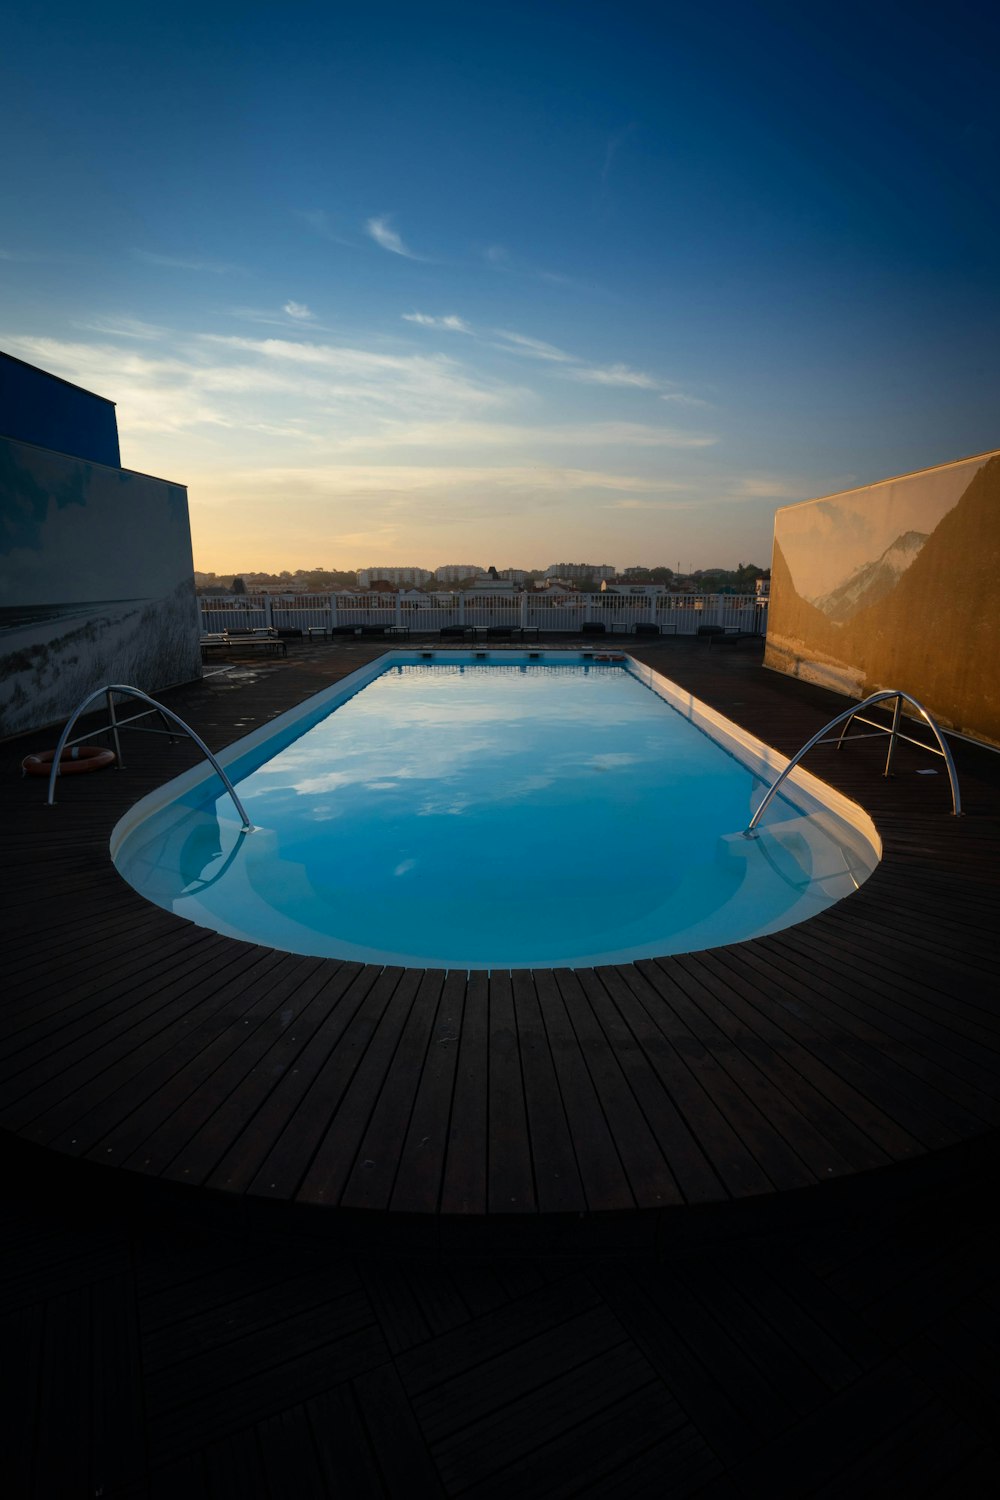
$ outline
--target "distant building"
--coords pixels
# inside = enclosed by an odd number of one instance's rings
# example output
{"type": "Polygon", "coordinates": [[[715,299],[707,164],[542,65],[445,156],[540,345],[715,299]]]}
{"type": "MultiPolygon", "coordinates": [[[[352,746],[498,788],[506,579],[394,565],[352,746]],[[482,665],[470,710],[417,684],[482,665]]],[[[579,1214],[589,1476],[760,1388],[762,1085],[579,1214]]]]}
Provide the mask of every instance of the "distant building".
{"type": "Polygon", "coordinates": [[[434,570],[434,577],[438,582],[445,583],[459,582],[482,574],[486,571],[481,566],[468,564],[470,565],[444,565],[434,570]]]}
{"type": "Polygon", "coordinates": [[[487,573],[477,578],[468,592],[470,596],[497,595],[513,595],[514,585],[512,580],[500,576],[495,567],[491,566],[487,573]]]}
{"type": "Polygon", "coordinates": [[[610,583],[604,579],[601,588],[602,593],[609,593],[622,597],[652,598],[662,596],[668,592],[666,585],[647,583],[610,583]]]}
{"type": "Polygon", "coordinates": [[[756,579],[755,584],[755,591],[758,599],[769,599],[771,579],[761,577],[756,579]]]}
{"type": "Polygon", "coordinates": [[[580,580],[590,578],[597,580],[616,577],[616,570],[610,565],[595,565],[583,563],[560,563],[549,566],[545,571],[546,578],[568,580],[580,580]]]}
{"type": "Polygon", "coordinates": [[[511,568],[507,568],[499,571],[499,578],[508,580],[515,584],[522,585],[525,583],[527,575],[525,570],[511,568]]]}
{"type": "Polygon", "coordinates": [[[384,581],[397,585],[421,585],[430,581],[434,575],[428,570],[416,567],[395,567],[373,566],[359,571],[358,578],[360,588],[370,588],[373,581],[384,581]]]}

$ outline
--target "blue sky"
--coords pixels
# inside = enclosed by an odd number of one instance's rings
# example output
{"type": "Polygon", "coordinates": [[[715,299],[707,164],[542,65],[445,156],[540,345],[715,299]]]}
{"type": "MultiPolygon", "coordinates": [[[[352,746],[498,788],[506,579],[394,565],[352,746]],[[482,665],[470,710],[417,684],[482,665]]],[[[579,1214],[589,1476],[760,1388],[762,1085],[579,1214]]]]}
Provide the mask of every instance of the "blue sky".
{"type": "Polygon", "coordinates": [[[1000,445],[1000,136],[994,72],[1000,28],[981,7],[742,5],[347,5],[73,6],[56,1],[43,13],[8,17],[0,76],[5,149],[0,164],[0,347],[116,400],[124,464],[189,484],[196,566],[213,569],[461,562],[539,567],[558,560],[703,566],[769,561],[775,507],[1000,445]]]}

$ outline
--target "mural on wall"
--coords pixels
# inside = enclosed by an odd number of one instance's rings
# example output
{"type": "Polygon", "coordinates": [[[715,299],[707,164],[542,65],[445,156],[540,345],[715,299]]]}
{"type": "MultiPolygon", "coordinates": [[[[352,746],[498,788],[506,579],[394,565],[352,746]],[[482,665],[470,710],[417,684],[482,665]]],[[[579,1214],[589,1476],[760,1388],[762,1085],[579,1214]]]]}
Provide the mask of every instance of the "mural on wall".
{"type": "Polygon", "coordinates": [[[1000,578],[1000,451],[779,510],[776,519],[765,665],[859,698],[880,689],[897,687],[914,695],[942,724],[994,744],[1000,744],[1000,610],[994,597],[1000,578]]]}
{"type": "Polygon", "coordinates": [[[89,691],[111,681],[122,681],[150,691],[200,676],[201,663],[186,489],[150,476],[93,463],[10,439],[0,439],[0,735],[9,735],[64,719],[89,691]]]}

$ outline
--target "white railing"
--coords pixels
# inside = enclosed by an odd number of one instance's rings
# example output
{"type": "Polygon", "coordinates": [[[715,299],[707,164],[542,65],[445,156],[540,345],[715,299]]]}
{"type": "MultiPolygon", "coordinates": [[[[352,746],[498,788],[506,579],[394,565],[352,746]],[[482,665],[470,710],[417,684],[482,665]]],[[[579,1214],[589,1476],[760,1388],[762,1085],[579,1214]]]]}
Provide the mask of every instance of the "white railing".
{"type": "Polygon", "coordinates": [[[202,632],[208,634],[222,631],[270,628],[306,632],[310,627],[360,629],[366,627],[408,626],[412,634],[435,634],[447,627],[505,626],[537,628],[541,634],[580,634],[584,624],[604,623],[607,633],[631,633],[637,624],[657,624],[662,634],[695,635],[701,625],[717,625],[764,634],[767,608],[755,595],[666,595],[651,598],[597,594],[537,595],[527,592],[495,597],[458,594],[410,600],[394,594],[351,594],[210,596],[200,598],[202,632]]]}

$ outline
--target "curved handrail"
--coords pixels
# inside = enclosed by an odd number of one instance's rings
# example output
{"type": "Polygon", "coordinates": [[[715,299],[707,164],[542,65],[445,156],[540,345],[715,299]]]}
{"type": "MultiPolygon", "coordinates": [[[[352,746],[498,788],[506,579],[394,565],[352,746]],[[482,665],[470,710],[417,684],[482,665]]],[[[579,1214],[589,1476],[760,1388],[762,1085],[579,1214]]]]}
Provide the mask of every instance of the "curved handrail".
{"type": "MultiPolygon", "coordinates": [[[[911,695],[899,690],[883,690],[872,695],[831,720],[800,749],[772,784],[744,831],[743,837],[754,837],[756,826],[780,786],[809,750],[822,740],[825,735],[839,724],[856,716],[864,709],[889,699],[904,700],[913,706],[931,729],[948,769],[953,806],[952,811],[955,816],[961,816],[961,802],[956,770],[951,753],[937,725],[922,705],[911,695]]],[[[895,727],[882,731],[894,737],[897,732],[895,727]]]]}
{"type": "Polygon", "coordinates": [[[176,725],[191,738],[209,761],[223,783],[239,814],[244,832],[252,832],[254,827],[231,781],[213,753],[196,732],[177,715],[153,698],[133,686],[120,684],[109,684],[96,690],[85,698],[73,712],[62,732],[55,752],[49,779],[48,796],[48,805],[54,805],[55,780],[58,775],[61,755],[72,729],[83,712],[98,699],[116,693],[131,696],[145,702],[176,725]]]}

